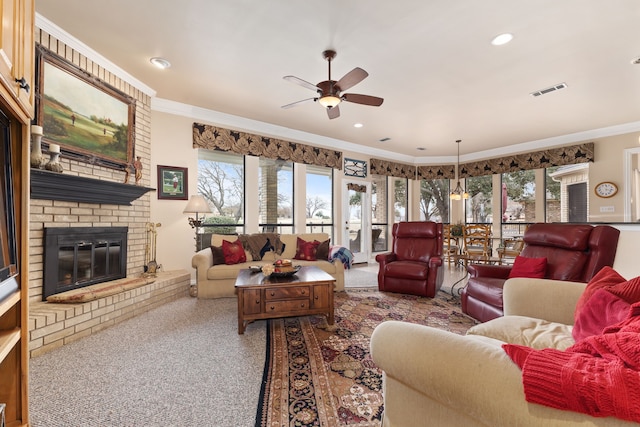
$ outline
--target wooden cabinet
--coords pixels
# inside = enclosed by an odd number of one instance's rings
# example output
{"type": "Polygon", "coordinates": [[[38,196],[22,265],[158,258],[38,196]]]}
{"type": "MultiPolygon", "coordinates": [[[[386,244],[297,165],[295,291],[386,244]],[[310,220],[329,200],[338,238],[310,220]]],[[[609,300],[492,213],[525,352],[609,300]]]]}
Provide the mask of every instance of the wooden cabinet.
{"type": "Polygon", "coordinates": [[[34,33],[35,5],[34,0],[0,0],[0,11],[2,23],[2,30],[0,34],[0,82],[9,96],[8,102],[10,107],[23,122],[33,117],[34,109],[35,89],[34,78],[35,52],[34,33]]]}
{"type": "Polygon", "coordinates": [[[3,213],[0,218],[0,403],[6,404],[5,411],[6,426],[28,426],[28,240],[28,218],[30,122],[33,116],[35,47],[34,42],[34,0],[0,0],[0,11],[2,22],[0,38],[0,201],[3,213]]]}

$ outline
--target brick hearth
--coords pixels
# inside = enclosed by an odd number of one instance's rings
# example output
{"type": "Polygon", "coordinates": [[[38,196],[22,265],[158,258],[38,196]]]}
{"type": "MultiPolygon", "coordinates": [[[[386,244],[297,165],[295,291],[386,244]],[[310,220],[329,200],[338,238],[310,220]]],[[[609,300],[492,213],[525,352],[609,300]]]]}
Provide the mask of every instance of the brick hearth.
{"type": "Polygon", "coordinates": [[[159,272],[154,283],[146,285],[114,295],[98,299],[90,302],[70,304],[54,304],[46,302],[30,302],[29,333],[30,338],[29,349],[30,357],[34,357],[82,338],[171,301],[189,295],[190,275],[185,269],[167,272],[159,272]]]}

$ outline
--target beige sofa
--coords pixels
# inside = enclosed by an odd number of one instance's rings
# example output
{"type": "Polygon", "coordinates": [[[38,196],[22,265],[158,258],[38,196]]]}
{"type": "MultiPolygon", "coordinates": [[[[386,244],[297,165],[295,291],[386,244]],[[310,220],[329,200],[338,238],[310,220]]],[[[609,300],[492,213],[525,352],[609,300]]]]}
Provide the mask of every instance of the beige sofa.
{"type": "Polygon", "coordinates": [[[575,306],[586,285],[582,283],[537,279],[510,279],[504,284],[504,316],[475,326],[464,336],[420,325],[391,321],[382,323],[374,331],[371,341],[371,351],[374,362],[384,371],[384,427],[435,426],[459,427],[480,426],[486,427],[597,426],[631,426],[637,424],[614,418],[598,418],[571,411],[564,411],[527,402],[524,395],[521,371],[500,346],[506,342],[537,348],[551,348],[565,349],[574,343],[571,333],[575,306]]]}
{"type": "MultiPolygon", "coordinates": [[[[331,262],[323,260],[311,261],[293,259],[295,257],[298,237],[306,241],[326,241],[330,237],[325,233],[302,233],[300,234],[280,234],[279,238],[284,245],[284,251],[279,256],[273,252],[266,253],[261,261],[253,261],[250,251],[245,251],[247,256],[247,262],[230,265],[223,264],[213,265],[213,255],[210,248],[203,249],[195,254],[192,259],[192,267],[196,269],[197,297],[205,299],[212,298],[231,297],[235,296],[235,283],[239,270],[254,265],[263,265],[272,263],[277,259],[291,259],[295,265],[313,265],[318,267],[330,274],[336,279],[335,290],[340,291],[344,290],[344,264],[338,260],[331,262]]],[[[237,236],[213,234],[211,238],[211,246],[221,246],[224,239],[230,242],[237,240],[237,236]]]]}

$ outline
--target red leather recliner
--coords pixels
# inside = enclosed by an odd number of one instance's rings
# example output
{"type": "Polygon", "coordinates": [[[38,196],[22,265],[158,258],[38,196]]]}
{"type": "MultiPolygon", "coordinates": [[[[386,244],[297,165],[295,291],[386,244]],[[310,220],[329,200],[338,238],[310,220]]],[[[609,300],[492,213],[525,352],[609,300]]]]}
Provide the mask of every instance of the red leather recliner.
{"type": "MultiPolygon", "coordinates": [[[[586,224],[546,223],[537,223],[530,226],[524,234],[525,246],[519,256],[531,258],[547,258],[546,278],[565,281],[588,282],[603,266],[613,266],[619,235],[619,230],[610,226],[602,225],[594,226],[586,224]]],[[[503,315],[503,286],[511,270],[511,266],[471,264],[467,266],[470,277],[466,285],[461,292],[461,306],[463,312],[483,322],[499,317],[503,315]]]]}
{"type": "Polygon", "coordinates": [[[378,283],[379,290],[430,297],[434,297],[437,291],[441,288],[443,281],[443,224],[429,221],[417,221],[395,223],[392,228],[393,241],[390,253],[377,254],[376,260],[379,264],[378,283]]]}

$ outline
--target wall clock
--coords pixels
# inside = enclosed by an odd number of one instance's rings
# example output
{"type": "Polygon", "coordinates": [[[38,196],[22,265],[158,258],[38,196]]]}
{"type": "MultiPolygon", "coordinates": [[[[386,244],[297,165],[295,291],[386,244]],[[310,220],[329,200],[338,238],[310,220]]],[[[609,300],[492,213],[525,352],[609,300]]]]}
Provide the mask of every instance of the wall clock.
{"type": "Polygon", "coordinates": [[[344,175],[349,176],[363,178],[367,177],[367,166],[366,161],[350,159],[345,157],[344,162],[344,175]]]}
{"type": "Polygon", "coordinates": [[[595,194],[600,197],[604,198],[608,198],[613,196],[617,193],[618,189],[617,185],[611,182],[602,182],[597,184],[595,188],[595,194]]]}

